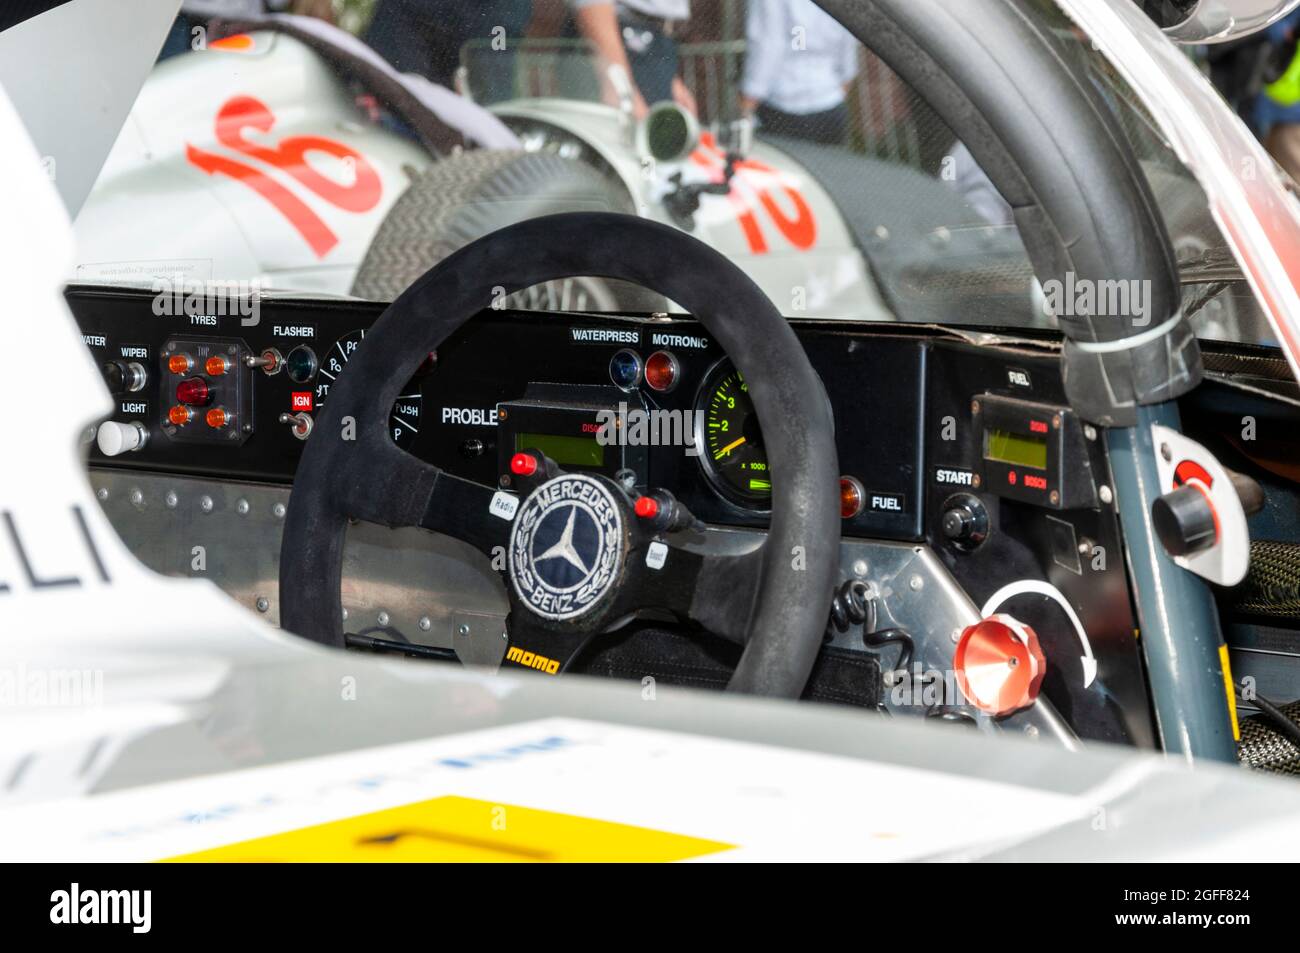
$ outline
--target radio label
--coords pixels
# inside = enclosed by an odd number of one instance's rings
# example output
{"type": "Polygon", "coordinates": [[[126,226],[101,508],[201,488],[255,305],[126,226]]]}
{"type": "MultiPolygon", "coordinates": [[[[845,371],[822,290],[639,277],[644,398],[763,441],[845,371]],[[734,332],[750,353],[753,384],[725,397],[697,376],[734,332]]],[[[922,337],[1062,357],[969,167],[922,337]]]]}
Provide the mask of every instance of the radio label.
{"type": "Polygon", "coordinates": [[[490,503],[489,510],[492,515],[507,521],[513,521],[519,506],[519,497],[503,491],[496,491],[490,503]]]}

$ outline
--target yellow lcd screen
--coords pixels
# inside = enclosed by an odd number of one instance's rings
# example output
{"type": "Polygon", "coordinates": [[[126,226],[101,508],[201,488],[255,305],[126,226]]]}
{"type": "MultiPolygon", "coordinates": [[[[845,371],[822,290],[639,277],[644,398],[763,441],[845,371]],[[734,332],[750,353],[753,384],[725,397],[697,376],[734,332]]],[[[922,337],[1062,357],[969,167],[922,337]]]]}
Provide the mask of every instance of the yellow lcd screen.
{"type": "Polygon", "coordinates": [[[560,466],[599,468],[605,465],[605,448],[594,437],[579,437],[532,433],[517,433],[515,439],[515,452],[536,448],[560,466]]]}
{"type": "Polygon", "coordinates": [[[987,433],[985,458],[994,461],[1033,469],[1046,470],[1048,461],[1048,446],[1046,438],[1039,438],[991,428],[987,433]]]}

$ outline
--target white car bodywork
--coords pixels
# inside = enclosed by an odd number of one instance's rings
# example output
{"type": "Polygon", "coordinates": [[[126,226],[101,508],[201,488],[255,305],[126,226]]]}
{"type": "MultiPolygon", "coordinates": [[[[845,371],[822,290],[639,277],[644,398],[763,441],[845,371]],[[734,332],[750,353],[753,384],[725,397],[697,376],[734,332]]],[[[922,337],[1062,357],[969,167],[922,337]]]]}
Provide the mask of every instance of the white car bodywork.
{"type": "Polygon", "coordinates": [[[92,192],[76,220],[77,258],[73,278],[93,282],[256,280],[267,288],[346,295],[373,237],[390,208],[431,157],[413,141],[366,120],[348,90],[317,54],[294,38],[261,31],[248,37],[248,44],[217,45],[159,63],[146,82],[92,192]],[[295,146],[305,141],[317,147],[299,154],[295,146]],[[249,107],[232,118],[231,103],[249,107]]]}
{"type": "MultiPolygon", "coordinates": [[[[832,316],[855,315],[864,320],[888,320],[890,316],[863,257],[832,198],[815,178],[777,148],[758,142],[739,166],[730,196],[703,195],[692,234],[719,251],[742,268],[784,312],[832,316]]],[[[726,163],[725,151],[708,132],[684,163],[655,163],[642,155],[634,144],[635,132],[617,109],[599,104],[559,99],[516,100],[493,107],[493,113],[507,120],[526,120],[559,129],[592,148],[623,183],[641,216],[670,225],[674,222],[661,203],[672,176],[680,174],[685,184],[719,181],[726,163]]]]}
{"type": "MultiPolygon", "coordinates": [[[[413,176],[435,160],[410,138],[366,118],[347,87],[316,52],[293,36],[258,30],[159,63],[146,82],[90,196],[76,218],[77,260],[71,277],[82,282],[255,281],[265,288],[347,296],[376,231],[413,176]],[[361,169],[372,169],[378,184],[361,209],[341,207],[331,196],[362,190],[361,169]],[[232,119],[230,106],[251,100],[266,110],[232,119]],[[327,143],[343,157],[318,148],[296,155],[295,143],[327,143]],[[303,165],[322,178],[304,182],[303,165]]],[[[882,321],[890,317],[855,241],[826,190],[787,155],[760,143],[740,166],[732,196],[704,196],[693,233],[737,262],[784,310],[882,321]]],[[[671,175],[680,171],[687,183],[720,178],[726,156],[708,135],[687,161],[650,168],[638,152],[618,109],[598,104],[549,99],[512,101],[492,110],[498,117],[538,119],[578,137],[614,170],[642,216],[672,224],[660,201],[671,175]]]]}

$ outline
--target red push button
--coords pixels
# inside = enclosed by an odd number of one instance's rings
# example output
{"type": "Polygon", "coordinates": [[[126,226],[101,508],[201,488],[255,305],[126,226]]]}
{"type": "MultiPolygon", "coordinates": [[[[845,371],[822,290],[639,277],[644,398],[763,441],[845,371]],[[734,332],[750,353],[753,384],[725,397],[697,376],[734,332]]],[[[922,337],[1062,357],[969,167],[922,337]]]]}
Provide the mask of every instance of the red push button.
{"type": "Polygon", "coordinates": [[[512,459],[510,464],[512,473],[519,476],[531,476],[536,473],[539,467],[538,461],[534,456],[524,453],[517,453],[512,459]]]}
{"type": "Polygon", "coordinates": [[[636,501],[634,509],[636,516],[643,519],[654,519],[658,514],[660,509],[658,501],[652,497],[648,496],[642,496],[636,501]]]}

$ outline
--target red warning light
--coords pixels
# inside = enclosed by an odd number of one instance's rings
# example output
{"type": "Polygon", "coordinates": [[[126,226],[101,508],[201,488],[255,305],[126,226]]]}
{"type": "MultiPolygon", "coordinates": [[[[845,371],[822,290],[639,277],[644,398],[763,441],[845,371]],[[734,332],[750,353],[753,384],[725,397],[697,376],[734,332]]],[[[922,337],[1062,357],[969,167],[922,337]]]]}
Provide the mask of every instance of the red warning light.
{"type": "Polygon", "coordinates": [[[677,360],[669,351],[658,351],[650,356],[645,362],[644,377],[647,384],[654,390],[658,392],[668,392],[677,385],[680,374],[680,366],[677,360]]]}
{"type": "Polygon", "coordinates": [[[189,406],[206,406],[211,400],[211,393],[206,381],[198,377],[182,380],[176,387],[176,399],[181,404],[189,406]]]}

